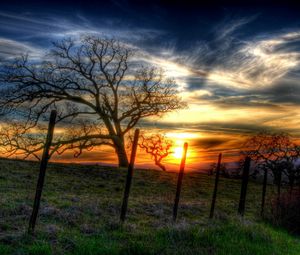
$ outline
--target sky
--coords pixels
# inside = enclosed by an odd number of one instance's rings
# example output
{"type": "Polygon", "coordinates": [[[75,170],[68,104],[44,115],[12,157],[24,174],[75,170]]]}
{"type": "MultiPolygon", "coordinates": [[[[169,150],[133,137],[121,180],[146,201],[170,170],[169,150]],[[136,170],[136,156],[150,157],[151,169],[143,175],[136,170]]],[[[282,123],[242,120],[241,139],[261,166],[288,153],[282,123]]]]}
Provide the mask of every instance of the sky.
{"type": "MultiPolygon", "coordinates": [[[[179,86],[181,95],[184,101],[188,102],[188,108],[165,116],[159,119],[150,119],[143,122],[148,128],[166,133],[168,137],[174,140],[177,147],[181,147],[184,141],[188,141],[190,145],[190,169],[196,169],[200,163],[214,161],[218,152],[224,152],[229,163],[239,149],[242,139],[249,134],[264,130],[284,130],[296,138],[300,138],[300,7],[288,1],[208,1],[160,1],[131,1],[127,0],[95,1],[12,1],[1,1],[0,12],[0,59],[8,59],[27,52],[32,58],[40,58],[51,47],[51,43],[66,37],[76,37],[88,33],[99,36],[112,37],[130,44],[138,48],[149,62],[164,69],[167,76],[173,77],[179,86]]],[[[104,149],[102,152],[96,151],[82,157],[78,161],[95,162],[105,155],[108,163],[116,160],[110,151],[104,149]]],[[[71,154],[56,160],[73,161],[71,154]]],[[[175,165],[180,161],[172,158],[169,163],[175,165]]]]}

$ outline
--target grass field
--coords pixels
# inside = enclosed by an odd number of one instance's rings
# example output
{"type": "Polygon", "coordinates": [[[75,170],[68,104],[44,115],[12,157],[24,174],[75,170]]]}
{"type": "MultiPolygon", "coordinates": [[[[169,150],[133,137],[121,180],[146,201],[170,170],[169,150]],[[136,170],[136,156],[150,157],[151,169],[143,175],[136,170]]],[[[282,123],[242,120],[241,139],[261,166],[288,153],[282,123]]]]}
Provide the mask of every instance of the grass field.
{"type": "Polygon", "coordinates": [[[250,182],[247,197],[246,216],[242,219],[236,215],[240,188],[240,180],[221,179],[220,183],[214,220],[208,220],[214,178],[200,173],[188,173],[184,177],[177,224],[172,223],[172,209],[176,185],[177,174],[150,170],[135,170],[129,202],[127,220],[123,226],[119,224],[119,217],[126,174],[126,169],[120,169],[109,167],[78,165],[50,164],[47,173],[35,238],[25,234],[32,207],[38,173],[38,164],[33,162],[5,160],[0,160],[0,254],[108,254],[241,254],[246,255],[267,254],[300,254],[300,239],[288,234],[283,230],[274,228],[259,219],[261,185],[250,182]]]}

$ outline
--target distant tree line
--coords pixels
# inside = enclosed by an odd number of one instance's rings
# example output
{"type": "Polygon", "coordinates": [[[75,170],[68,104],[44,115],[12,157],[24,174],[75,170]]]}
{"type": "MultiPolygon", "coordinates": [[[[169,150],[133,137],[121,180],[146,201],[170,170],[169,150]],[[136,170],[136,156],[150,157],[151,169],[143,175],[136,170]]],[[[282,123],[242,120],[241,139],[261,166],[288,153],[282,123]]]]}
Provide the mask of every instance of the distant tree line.
{"type": "Polygon", "coordinates": [[[265,171],[273,177],[274,184],[278,186],[278,192],[280,192],[280,187],[283,182],[289,185],[291,192],[296,185],[300,184],[300,146],[293,141],[289,134],[282,132],[261,132],[246,140],[244,147],[246,148],[240,153],[244,156],[249,156],[254,164],[252,176],[263,175],[265,171]]]}
{"type": "MultiPolygon", "coordinates": [[[[300,146],[296,144],[289,134],[282,132],[272,132],[262,131],[246,139],[243,145],[243,150],[240,151],[241,158],[236,169],[230,169],[226,163],[221,163],[220,168],[220,175],[227,178],[240,178],[242,173],[243,165],[245,157],[248,156],[252,159],[251,170],[252,170],[250,174],[253,178],[257,178],[259,176],[264,176],[265,170],[272,179],[274,184],[278,186],[278,190],[280,193],[280,188],[282,184],[287,184],[292,191],[296,185],[300,185],[300,146]]],[[[215,174],[217,166],[217,163],[212,163],[208,171],[209,176],[215,174]]]]}

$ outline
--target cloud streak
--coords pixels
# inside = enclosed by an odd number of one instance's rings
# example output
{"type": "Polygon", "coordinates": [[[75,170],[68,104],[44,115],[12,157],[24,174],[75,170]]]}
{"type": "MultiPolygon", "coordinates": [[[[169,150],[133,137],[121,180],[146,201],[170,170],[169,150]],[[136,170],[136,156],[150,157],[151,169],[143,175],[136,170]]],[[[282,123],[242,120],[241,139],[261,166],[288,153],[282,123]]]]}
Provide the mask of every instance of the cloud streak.
{"type": "Polygon", "coordinates": [[[285,33],[278,36],[274,36],[264,39],[259,39],[255,41],[246,42],[234,55],[229,56],[228,60],[224,60],[224,66],[221,68],[217,68],[208,75],[208,80],[224,85],[247,89],[259,88],[263,88],[271,85],[291,71],[297,69],[300,58],[300,51],[290,51],[284,52],[277,49],[282,48],[293,42],[299,42],[299,36],[300,32],[293,32],[291,33],[285,33]]]}
{"type": "Polygon", "coordinates": [[[42,58],[44,52],[43,49],[37,47],[32,45],[33,44],[20,42],[17,41],[4,38],[0,38],[0,59],[6,60],[21,56],[22,55],[26,55],[26,54],[30,55],[32,59],[41,59],[41,56],[42,58]]]}

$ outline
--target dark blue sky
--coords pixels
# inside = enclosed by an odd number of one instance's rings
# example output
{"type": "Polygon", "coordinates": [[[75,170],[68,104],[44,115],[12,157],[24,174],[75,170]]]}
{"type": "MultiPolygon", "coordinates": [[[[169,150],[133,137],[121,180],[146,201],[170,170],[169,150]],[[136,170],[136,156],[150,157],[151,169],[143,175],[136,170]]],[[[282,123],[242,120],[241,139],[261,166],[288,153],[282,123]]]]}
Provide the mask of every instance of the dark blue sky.
{"type": "MultiPolygon", "coordinates": [[[[181,87],[183,95],[190,103],[189,113],[184,113],[188,124],[194,119],[189,114],[202,116],[200,122],[193,124],[198,128],[217,130],[221,127],[229,132],[243,132],[265,128],[279,129],[283,127],[294,134],[299,134],[300,118],[300,67],[300,9],[297,4],[287,1],[207,1],[171,1],[61,1],[11,1],[1,1],[0,14],[0,59],[5,60],[27,52],[34,59],[41,59],[53,42],[66,37],[77,37],[89,33],[99,36],[113,37],[137,47],[144,55],[144,60],[165,69],[167,75],[173,76],[181,87]]],[[[172,116],[164,121],[172,123],[172,116]]]]}
{"type": "MultiPolygon", "coordinates": [[[[128,1],[124,0],[92,1],[54,1],[2,1],[0,10],[2,14],[14,15],[19,16],[20,20],[15,19],[15,25],[20,27],[20,30],[12,29],[10,25],[13,21],[13,19],[1,15],[0,20],[1,24],[0,29],[1,35],[5,37],[12,38],[24,39],[28,33],[34,35],[34,31],[26,30],[26,22],[22,21],[21,18],[46,20],[50,19],[49,25],[40,24],[40,28],[44,31],[48,29],[52,31],[57,24],[63,20],[73,23],[79,26],[83,23],[88,23],[96,27],[108,27],[112,29],[152,29],[164,32],[164,36],[154,41],[148,41],[143,43],[153,45],[166,45],[171,42],[179,51],[193,45],[198,40],[210,41],[214,39],[218,30],[231,25],[237,20],[246,19],[252,20],[236,32],[240,38],[248,39],[266,32],[269,33],[276,32],[287,29],[298,29],[300,26],[300,9],[297,4],[287,1],[250,1],[159,1],[155,0],[151,1],[128,1]],[[23,26],[24,30],[20,31],[23,26]]],[[[28,24],[28,30],[30,26],[35,24],[28,24]]],[[[36,34],[37,39],[40,35],[36,34]]]]}

